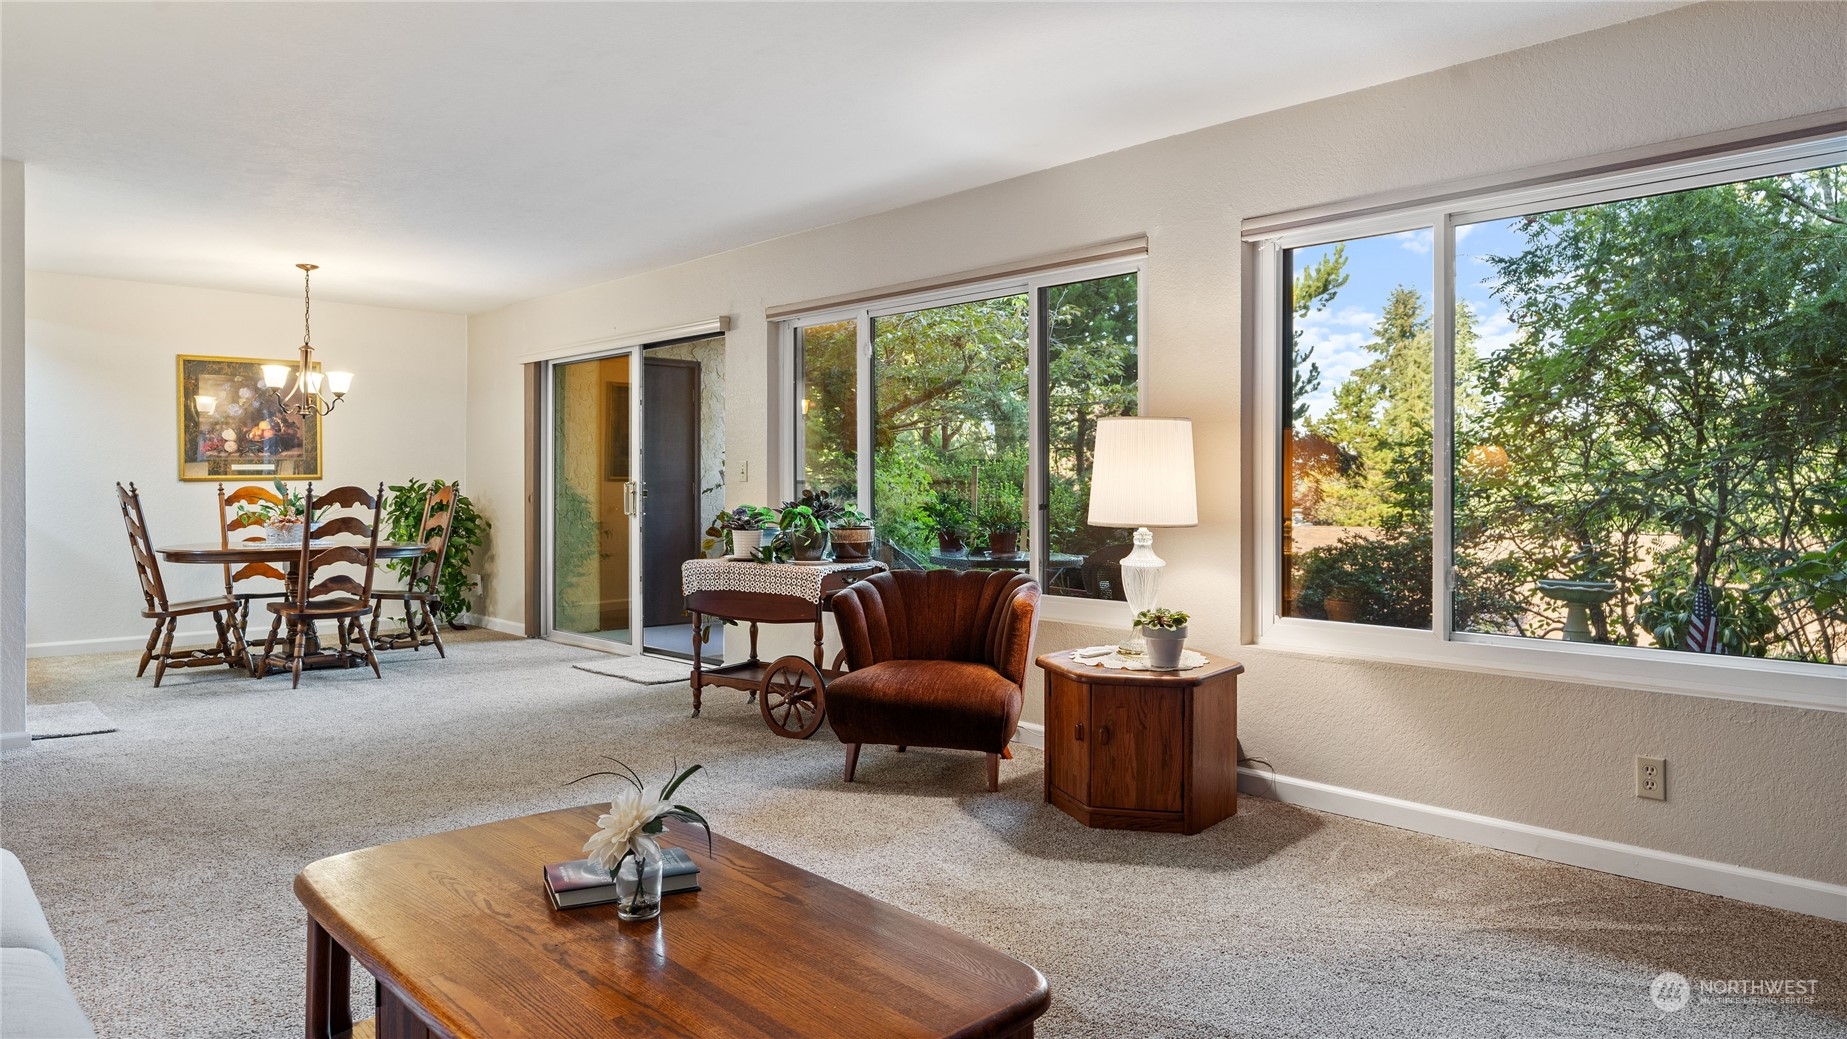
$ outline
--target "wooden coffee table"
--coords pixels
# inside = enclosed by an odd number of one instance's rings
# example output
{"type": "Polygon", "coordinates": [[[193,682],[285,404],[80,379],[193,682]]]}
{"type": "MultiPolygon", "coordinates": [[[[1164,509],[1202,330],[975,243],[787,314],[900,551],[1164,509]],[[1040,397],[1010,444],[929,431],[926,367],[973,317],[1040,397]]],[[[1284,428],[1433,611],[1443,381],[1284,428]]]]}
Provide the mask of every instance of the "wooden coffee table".
{"type": "Polygon", "coordinates": [[[340,1036],[587,1039],[604,1036],[747,1037],[1016,1037],[1028,1039],[1050,1000],[1046,980],[1035,968],[955,932],[725,838],[715,836],[710,854],[702,831],[672,824],[665,842],[686,849],[700,865],[703,891],[668,896],[658,921],[620,923],[612,905],[554,912],[543,889],[542,865],[577,857],[601,809],[594,805],[518,818],[351,852],[316,861],[297,875],[293,889],[309,912],[307,1035],[312,1039],[340,1036]],[[351,959],[357,959],[379,982],[379,1015],[354,1027],[348,1004],[351,959]]]}

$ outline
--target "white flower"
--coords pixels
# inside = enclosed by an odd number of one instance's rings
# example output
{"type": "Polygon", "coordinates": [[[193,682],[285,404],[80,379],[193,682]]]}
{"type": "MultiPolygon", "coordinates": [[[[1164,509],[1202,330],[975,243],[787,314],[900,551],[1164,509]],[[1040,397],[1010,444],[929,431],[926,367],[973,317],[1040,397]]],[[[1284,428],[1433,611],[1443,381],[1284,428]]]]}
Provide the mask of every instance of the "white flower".
{"type": "Polygon", "coordinates": [[[583,852],[612,872],[631,850],[643,856],[660,854],[656,837],[642,832],[643,828],[672,810],[672,805],[653,797],[644,797],[641,791],[632,787],[622,787],[611,802],[609,812],[598,817],[598,830],[584,845],[583,852]]]}

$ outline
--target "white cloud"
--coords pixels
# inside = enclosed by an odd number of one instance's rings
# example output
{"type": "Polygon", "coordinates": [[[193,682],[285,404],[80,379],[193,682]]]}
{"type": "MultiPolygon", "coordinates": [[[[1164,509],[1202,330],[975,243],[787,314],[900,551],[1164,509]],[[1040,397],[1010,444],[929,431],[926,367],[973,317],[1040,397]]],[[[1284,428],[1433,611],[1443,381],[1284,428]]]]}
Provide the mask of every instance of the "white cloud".
{"type": "Polygon", "coordinates": [[[1295,324],[1304,347],[1313,348],[1309,359],[1320,368],[1320,387],[1305,399],[1311,415],[1320,417],[1332,406],[1334,390],[1356,370],[1376,359],[1365,347],[1372,339],[1371,329],[1379,319],[1376,313],[1352,306],[1330,311],[1315,311],[1295,324]]]}
{"type": "Polygon", "coordinates": [[[1432,230],[1427,228],[1418,230],[1395,233],[1391,237],[1400,242],[1401,247],[1415,254],[1422,255],[1429,255],[1432,250],[1432,230]]]}
{"type": "Polygon", "coordinates": [[[1519,327],[1512,321],[1504,309],[1496,307],[1477,316],[1475,327],[1478,338],[1475,345],[1478,355],[1486,356],[1500,351],[1518,339],[1521,334],[1519,327]]]}
{"type": "Polygon", "coordinates": [[[1466,240],[1474,231],[1478,225],[1474,224],[1463,224],[1455,226],[1455,239],[1458,244],[1466,240]]]}

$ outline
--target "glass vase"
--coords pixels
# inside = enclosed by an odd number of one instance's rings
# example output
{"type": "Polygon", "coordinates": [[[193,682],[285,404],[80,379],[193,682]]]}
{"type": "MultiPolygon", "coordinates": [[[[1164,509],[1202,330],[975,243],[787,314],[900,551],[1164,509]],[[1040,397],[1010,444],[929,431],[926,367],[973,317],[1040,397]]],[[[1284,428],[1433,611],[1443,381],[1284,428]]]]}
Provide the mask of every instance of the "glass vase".
{"type": "Polygon", "coordinates": [[[619,866],[615,876],[618,895],[617,912],[620,919],[631,921],[647,920],[657,917],[660,913],[662,893],[662,858],[659,852],[649,853],[638,852],[629,856],[619,866]]]}

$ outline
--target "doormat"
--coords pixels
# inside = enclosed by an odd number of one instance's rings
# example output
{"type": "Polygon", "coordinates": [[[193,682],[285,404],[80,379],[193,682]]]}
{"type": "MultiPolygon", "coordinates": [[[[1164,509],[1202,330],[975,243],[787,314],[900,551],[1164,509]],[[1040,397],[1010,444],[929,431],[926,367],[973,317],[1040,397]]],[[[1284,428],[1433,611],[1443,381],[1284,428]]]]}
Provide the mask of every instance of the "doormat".
{"type": "Polygon", "coordinates": [[[692,673],[688,662],[644,656],[612,658],[608,662],[572,665],[578,670],[641,685],[667,684],[687,681],[692,673]]]}
{"type": "Polygon", "coordinates": [[[60,738],[115,732],[117,728],[90,700],[70,703],[36,705],[28,704],[26,710],[27,727],[32,740],[60,738]]]}

